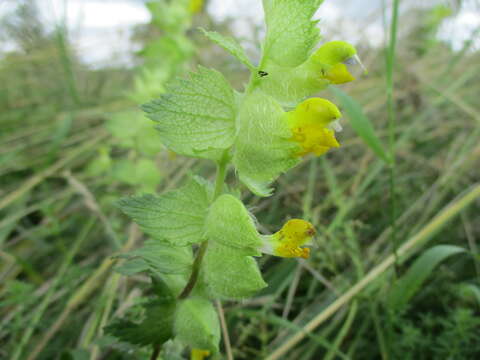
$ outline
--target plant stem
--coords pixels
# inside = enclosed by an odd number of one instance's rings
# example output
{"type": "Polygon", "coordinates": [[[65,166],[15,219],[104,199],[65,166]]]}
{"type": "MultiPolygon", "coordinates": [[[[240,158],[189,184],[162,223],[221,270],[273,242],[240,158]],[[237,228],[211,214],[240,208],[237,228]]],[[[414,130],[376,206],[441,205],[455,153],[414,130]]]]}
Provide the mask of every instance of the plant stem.
{"type": "MultiPolygon", "coordinates": [[[[390,212],[392,233],[391,231],[391,241],[395,258],[395,268],[397,263],[398,257],[397,255],[398,247],[396,223],[396,197],[395,193],[396,183],[396,167],[395,144],[396,122],[395,113],[393,88],[394,90],[393,76],[395,64],[395,52],[397,33],[398,16],[399,0],[394,0],[392,7],[392,16],[390,30],[390,36],[389,45],[386,54],[386,83],[387,105],[388,122],[389,142],[389,146],[391,162],[389,174],[391,206],[390,212]]],[[[396,268],[394,273],[396,275],[396,268]]]]}
{"type": "Polygon", "coordinates": [[[225,349],[227,357],[227,360],[234,360],[233,356],[230,339],[226,322],[223,309],[220,301],[216,299],[215,303],[219,317],[220,322],[222,331],[225,349]]]}
{"type": "Polygon", "coordinates": [[[178,297],[179,300],[187,298],[190,294],[194,287],[198,278],[200,267],[202,261],[208,245],[208,241],[204,241],[201,245],[197,252],[192,268],[192,272],[188,281],[181,293],[178,297]]]}
{"type": "MultiPolygon", "coordinates": [[[[201,263],[207,249],[208,244],[208,240],[203,241],[198,250],[192,267],[192,272],[188,281],[186,285],[178,297],[178,299],[184,299],[188,297],[195,286],[197,281],[200,269],[201,263]]],[[[220,160],[217,165],[217,171],[216,176],[214,193],[213,197],[212,202],[219,196],[223,193],[223,189],[225,181],[229,159],[228,148],[223,154],[220,160]]]]}
{"type": "MultiPolygon", "coordinates": [[[[396,156],[395,152],[396,142],[396,118],[394,102],[394,86],[395,52],[397,36],[397,32],[399,5],[399,0],[394,0],[392,5],[389,44],[386,54],[386,86],[387,104],[388,122],[389,144],[389,150],[391,162],[389,169],[390,215],[391,233],[390,240],[393,251],[394,260],[393,269],[393,282],[395,282],[398,276],[398,254],[399,248],[397,230],[397,215],[396,184],[396,156]]],[[[393,326],[396,315],[394,311],[388,311],[386,325],[386,348],[382,353],[382,357],[386,360],[394,341],[394,333],[393,326]]],[[[380,337],[379,341],[383,340],[380,337]]]]}
{"type": "Polygon", "coordinates": [[[217,165],[217,171],[215,183],[215,187],[214,194],[212,202],[219,196],[223,193],[223,188],[227,171],[227,166],[229,162],[229,159],[228,148],[223,154],[220,160],[217,165]]]}
{"type": "Polygon", "coordinates": [[[160,354],[161,349],[161,345],[157,344],[153,346],[153,351],[150,357],[150,360],[155,360],[157,359],[159,354],[160,354]]]}

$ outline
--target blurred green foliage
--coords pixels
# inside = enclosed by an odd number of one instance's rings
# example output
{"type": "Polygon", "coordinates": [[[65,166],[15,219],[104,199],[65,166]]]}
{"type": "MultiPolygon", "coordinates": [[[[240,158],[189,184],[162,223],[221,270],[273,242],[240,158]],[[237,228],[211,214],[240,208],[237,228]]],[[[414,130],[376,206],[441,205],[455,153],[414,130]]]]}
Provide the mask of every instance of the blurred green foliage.
{"type": "MultiPolygon", "coordinates": [[[[154,189],[161,192],[177,186],[192,168],[209,178],[213,169],[162,151],[150,124],[136,109],[137,105],[164,91],[166,82],[198,60],[238,77],[238,84],[245,80],[245,68],[236,67],[230,56],[196,38],[196,34],[175,20],[183,15],[150,8],[161,17],[136,31],[135,40],[145,44],[140,69],[106,66],[94,69],[84,64],[70,41],[67,28],[61,24],[52,31],[45,28],[32,1],[21,1],[17,11],[1,19],[1,37],[15,43],[15,49],[0,56],[0,358],[11,359],[28,331],[33,331],[23,346],[22,359],[149,359],[151,348],[139,349],[103,334],[109,320],[119,317],[136,324],[146,317],[143,307],[151,293],[149,279],[138,274],[128,280],[112,270],[122,259],[111,260],[112,253],[137,248],[142,239],[112,203],[122,194],[154,189]],[[160,64],[153,48],[168,49],[169,61],[160,64]],[[85,238],[74,254],[69,251],[82,234],[85,238]],[[165,36],[165,41],[148,46],[165,36]],[[63,263],[67,271],[58,274],[63,263]]],[[[289,216],[308,216],[318,229],[317,244],[308,263],[265,258],[261,264],[268,287],[250,301],[223,303],[235,359],[261,359],[268,356],[362,277],[392,251],[388,241],[390,220],[386,210],[389,179],[386,168],[346,125],[341,137],[342,151],[302,165],[279,180],[282,190],[268,199],[243,197],[269,232],[289,216]]],[[[444,19],[457,17],[456,11],[433,7],[417,11],[413,24],[401,16],[395,74],[395,107],[398,125],[397,155],[398,238],[401,243],[422,231],[438,213],[480,181],[479,53],[469,41],[457,52],[435,35],[444,19]]],[[[343,307],[290,351],[285,358],[305,360],[323,358],[328,354],[341,359],[471,359],[479,357],[478,341],[480,324],[479,204],[477,200],[433,237],[431,246],[448,245],[463,248],[466,252],[442,259],[416,289],[401,311],[392,311],[389,302],[391,294],[413,270],[429,249],[420,251],[418,256],[397,266],[356,297],[357,310],[343,307]]],[[[382,142],[386,142],[383,49],[362,44],[359,50],[370,74],[346,89],[374,125],[382,142]]],[[[218,24],[204,12],[196,17],[194,24],[228,33],[230,21],[218,24]]],[[[185,359],[177,343],[164,346],[164,359],[185,359]]]]}

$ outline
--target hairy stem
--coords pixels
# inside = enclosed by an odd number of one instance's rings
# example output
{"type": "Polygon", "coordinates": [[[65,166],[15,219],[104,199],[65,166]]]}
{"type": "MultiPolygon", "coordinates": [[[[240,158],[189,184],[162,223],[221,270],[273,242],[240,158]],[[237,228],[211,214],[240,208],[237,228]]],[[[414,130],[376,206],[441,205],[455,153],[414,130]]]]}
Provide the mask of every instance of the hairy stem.
{"type": "Polygon", "coordinates": [[[182,291],[178,298],[179,299],[184,299],[188,297],[193,289],[197,281],[200,269],[200,266],[202,261],[208,245],[208,241],[204,241],[197,252],[192,268],[192,272],[188,281],[185,287],[182,291]]]}
{"type": "Polygon", "coordinates": [[[158,357],[160,353],[161,349],[161,345],[157,344],[153,346],[153,351],[150,357],[150,360],[156,360],[158,357]]]}
{"type": "MultiPolygon", "coordinates": [[[[186,285],[178,297],[178,299],[184,299],[188,297],[192,291],[196,284],[199,274],[202,261],[208,246],[208,240],[206,240],[201,243],[200,247],[197,252],[192,268],[192,272],[188,281],[186,285]]],[[[214,194],[212,202],[219,196],[223,193],[223,189],[227,172],[227,168],[229,160],[228,148],[223,154],[220,160],[217,165],[217,170],[215,184],[214,194]]]]}
{"type": "Polygon", "coordinates": [[[220,160],[217,165],[217,171],[215,183],[215,188],[214,192],[213,201],[219,196],[222,194],[226,176],[228,163],[229,163],[229,159],[228,148],[223,154],[220,160]]]}

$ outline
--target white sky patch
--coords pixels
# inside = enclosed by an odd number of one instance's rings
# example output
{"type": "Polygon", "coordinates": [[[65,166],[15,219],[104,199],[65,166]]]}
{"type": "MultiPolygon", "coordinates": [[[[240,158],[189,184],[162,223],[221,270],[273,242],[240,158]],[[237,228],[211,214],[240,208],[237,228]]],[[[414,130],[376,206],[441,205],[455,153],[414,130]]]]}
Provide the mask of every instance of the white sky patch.
{"type": "Polygon", "coordinates": [[[128,65],[132,63],[132,52],[137,50],[130,40],[133,25],[150,22],[149,12],[143,4],[119,0],[114,1],[102,0],[71,0],[67,1],[61,0],[40,0],[42,17],[46,24],[50,24],[52,28],[65,17],[68,25],[70,39],[84,60],[95,67],[128,65]]]}
{"type": "Polygon", "coordinates": [[[454,17],[446,19],[439,31],[439,38],[450,43],[453,49],[457,51],[462,49],[466,41],[472,40],[473,42],[471,46],[472,50],[480,50],[480,34],[478,30],[480,27],[480,15],[478,11],[466,7],[460,11],[458,15],[454,17]]]}
{"type": "Polygon", "coordinates": [[[314,18],[320,18],[320,23],[322,38],[323,42],[334,40],[345,40],[355,45],[366,44],[376,47],[382,45],[384,41],[384,33],[382,25],[377,16],[372,16],[372,12],[378,11],[378,1],[371,1],[359,12],[351,11],[358,6],[358,1],[344,1],[341,6],[336,2],[327,0],[321,5],[314,18]],[[365,24],[369,17],[375,18],[375,21],[369,21],[365,24]]]}
{"type": "Polygon", "coordinates": [[[44,4],[40,8],[46,23],[54,23],[59,21],[66,15],[68,24],[74,27],[79,26],[85,28],[110,28],[120,26],[130,26],[135,24],[148,22],[150,17],[147,10],[143,4],[119,0],[115,1],[101,0],[71,0],[67,1],[61,0],[41,0],[40,4],[44,4]]]}
{"type": "Polygon", "coordinates": [[[264,19],[263,8],[260,0],[244,0],[240,1],[234,0],[209,0],[207,11],[219,22],[228,22],[232,30],[239,37],[252,39],[255,28],[263,24],[264,19]]]}
{"type": "MultiPolygon", "coordinates": [[[[132,51],[138,50],[130,40],[133,25],[150,22],[149,12],[141,1],[111,0],[37,0],[45,23],[52,28],[66,16],[70,39],[86,62],[96,67],[111,65],[132,64],[132,51]]],[[[333,40],[346,40],[356,45],[365,44],[380,46],[384,43],[384,33],[381,17],[381,0],[325,0],[315,17],[320,19],[322,42],[333,40]]],[[[261,39],[264,33],[262,0],[209,0],[208,11],[217,22],[227,21],[242,44],[255,56],[257,52],[255,41],[261,39]]],[[[452,44],[455,50],[461,49],[465,41],[471,38],[474,30],[480,26],[480,15],[474,0],[465,0],[465,5],[457,16],[447,19],[442,26],[439,33],[440,38],[452,44]]],[[[16,0],[0,0],[0,16],[15,7],[16,0]]],[[[418,0],[411,0],[403,5],[413,6],[426,5],[418,0]]],[[[473,47],[479,50],[480,42],[478,37],[473,47]]],[[[1,44],[4,51],[8,44],[1,44]]]]}
{"type": "MultiPolygon", "coordinates": [[[[377,22],[370,22],[366,27],[363,22],[366,16],[372,11],[377,10],[381,0],[360,1],[364,5],[359,8],[357,0],[343,0],[341,5],[333,0],[326,0],[321,6],[313,18],[320,19],[320,23],[322,37],[322,41],[346,39],[354,44],[365,42],[373,46],[380,46],[383,42],[383,29],[381,23],[377,22]]],[[[228,21],[232,29],[237,36],[241,38],[253,39],[255,30],[258,34],[262,39],[264,33],[263,23],[264,19],[263,8],[260,0],[209,0],[208,12],[218,21],[228,21]]],[[[248,47],[250,44],[243,42],[242,45],[248,47]]]]}

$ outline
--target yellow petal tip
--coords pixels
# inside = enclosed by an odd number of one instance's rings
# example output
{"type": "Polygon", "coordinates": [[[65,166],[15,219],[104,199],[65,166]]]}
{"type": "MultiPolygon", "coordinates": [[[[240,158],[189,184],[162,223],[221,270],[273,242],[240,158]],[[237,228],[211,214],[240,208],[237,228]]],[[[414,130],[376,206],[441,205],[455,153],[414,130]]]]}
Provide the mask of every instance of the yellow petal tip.
{"type": "Polygon", "coordinates": [[[310,98],[298,105],[296,109],[288,113],[288,119],[290,128],[292,132],[292,140],[300,144],[301,150],[296,153],[296,156],[303,156],[312,153],[319,156],[325,153],[332,147],[339,147],[340,145],[336,139],[334,131],[329,128],[329,124],[341,117],[341,114],[338,108],[328,100],[319,98],[310,98]]]}
{"type": "Polygon", "coordinates": [[[308,259],[310,255],[310,248],[300,247],[312,239],[316,232],[312,224],[307,221],[300,219],[293,219],[286,222],[279,231],[268,238],[271,243],[272,253],[277,256],[290,258],[297,257],[308,259]]]}
{"type": "Polygon", "coordinates": [[[193,360],[203,360],[207,357],[211,355],[211,353],[209,350],[193,348],[191,351],[191,355],[190,359],[193,360]]]}

